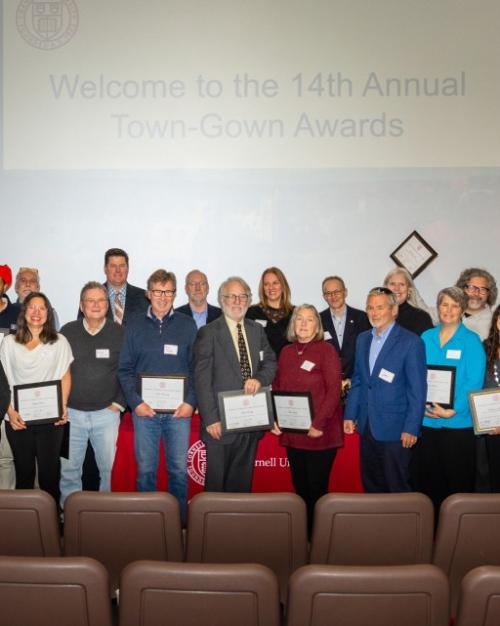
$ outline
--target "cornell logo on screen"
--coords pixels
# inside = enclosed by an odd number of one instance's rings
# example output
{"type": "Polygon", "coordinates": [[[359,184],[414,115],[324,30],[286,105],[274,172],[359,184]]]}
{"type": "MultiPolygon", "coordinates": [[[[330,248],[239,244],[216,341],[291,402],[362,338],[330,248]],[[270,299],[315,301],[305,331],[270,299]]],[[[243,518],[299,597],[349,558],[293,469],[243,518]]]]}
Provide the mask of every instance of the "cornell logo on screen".
{"type": "Polygon", "coordinates": [[[64,46],[75,34],[78,24],[78,9],[74,0],[21,0],[16,13],[16,22],[18,31],[25,41],[35,48],[46,50],[50,50],[64,46]]]}

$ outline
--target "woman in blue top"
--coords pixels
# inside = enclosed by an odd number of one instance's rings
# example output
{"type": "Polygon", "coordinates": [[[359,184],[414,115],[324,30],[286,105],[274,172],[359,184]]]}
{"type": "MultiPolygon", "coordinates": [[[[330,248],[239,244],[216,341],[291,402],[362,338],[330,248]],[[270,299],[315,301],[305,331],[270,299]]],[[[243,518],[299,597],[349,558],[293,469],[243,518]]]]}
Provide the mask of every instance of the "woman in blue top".
{"type": "Polygon", "coordinates": [[[462,290],[456,287],[451,287],[440,290],[437,300],[437,306],[440,323],[434,328],[426,331],[422,335],[426,350],[427,365],[454,366],[456,370],[453,408],[447,409],[437,404],[428,405],[423,422],[421,438],[415,452],[415,488],[429,496],[437,509],[445,498],[454,493],[474,491],[475,465],[475,438],[472,419],[468,401],[468,392],[482,389],[485,371],[485,353],[479,336],[461,323],[462,316],[467,306],[467,300],[462,290]]]}

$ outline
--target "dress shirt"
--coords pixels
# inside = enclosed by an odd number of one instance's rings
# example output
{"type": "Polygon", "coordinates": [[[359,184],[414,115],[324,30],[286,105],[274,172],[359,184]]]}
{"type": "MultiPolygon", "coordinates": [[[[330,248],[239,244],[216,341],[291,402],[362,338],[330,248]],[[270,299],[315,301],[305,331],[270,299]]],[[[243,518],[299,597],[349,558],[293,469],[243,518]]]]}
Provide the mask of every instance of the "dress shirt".
{"type": "Polygon", "coordinates": [[[369,363],[370,375],[373,371],[373,369],[377,359],[389,335],[395,324],[394,322],[379,335],[374,327],[372,330],[372,341],[370,346],[369,359],[369,363]]]}
{"type": "Polygon", "coordinates": [[[239,323],[230,318],[225,315],[225,319],[228,326],[238,359],[240,361],[240,355],[238,343],[238,335],[237,324],[240,323],[241,324],[241,328],[247,351],[248,358],[251,370],[253,376],[253,367],[251,359],[250,351],[245,330],[244,321],[244,317],[239,323]]]}
{"type": "Polygon", "coordinates": [[[343,339],[345,328],[347,316],[347,307],[344,306],[343,312],[340,316],[336,316],[330,309],[332,321],[337,337],[339,348],[342,348],[343,339]]]}
{"type": "Polygon", "coordinates": [[[205,310],[201,312],[198,312],[191,308],[192,315],[198,329],[205,325],[206,325],[207,321],[208,312],[208,308],[205,308],[205,310]]]}

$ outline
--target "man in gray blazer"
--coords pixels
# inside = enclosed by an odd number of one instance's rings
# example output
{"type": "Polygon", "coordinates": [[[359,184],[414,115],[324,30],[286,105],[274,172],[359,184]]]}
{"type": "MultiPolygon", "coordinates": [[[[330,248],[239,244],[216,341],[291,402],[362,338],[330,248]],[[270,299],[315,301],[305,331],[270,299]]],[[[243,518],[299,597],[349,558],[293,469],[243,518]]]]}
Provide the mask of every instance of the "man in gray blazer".
{"type": "Polygon", "coordinates": [[[218,392],[242,389],[248,394],[254,394],[263,386],[269,385],[273,380],[276,369],[276,359],[261,325],[244,317],[251,302],[251,293],[248,285],[241,277],[230,277],[220,285],[218,299],[224,315],[200,329],[194,347],[194,380],[198,406],[201,418],[201,437],[206,446],[207,465],[205,483],[205,491],[247,492],[251,490],[253,470],[257,446],[261,432],[229,433],[222,431],[218,403],[218,392]]]}

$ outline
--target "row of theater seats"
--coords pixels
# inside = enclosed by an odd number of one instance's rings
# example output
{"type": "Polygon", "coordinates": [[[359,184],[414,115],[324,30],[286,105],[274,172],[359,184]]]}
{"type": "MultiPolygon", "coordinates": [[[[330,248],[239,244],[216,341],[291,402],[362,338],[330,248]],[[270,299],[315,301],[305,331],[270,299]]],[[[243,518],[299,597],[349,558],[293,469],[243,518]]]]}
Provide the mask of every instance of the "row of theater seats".
{"type": "Polygon", "coordinates": [[[104,564],[109,575],[110,592],[113,597],[118,587],[121,573],[127,564],[140,559],[205,564],[230,563],[257,563],[269,568],[277,578],[281,604],[286,607],[289,579],[296,570],[306,564],[340,566],[388,566],[434,564],[447,578],[450,585],[451,614],[455,616],[461,580],[469,570],[482,565],[500,565],[500,494],[457,494],[447,499],[440,510],[437,534],[434,541],[434,513],[430,500],[421,494],[328,494],[317,503],[310,551],[306,534],[306,515],[303,501],[293,493],[244,494],[199,493],[189,504],[187,532],[184,546],[177,501],[167,493],[106,493],[84,492],[72,494],[66,501],[63,549],[60,542],[54,501],[46,494],[36,491],[0,491],[0,554],[14,556],[84,556],[94,558],[104,564]]]}
{"type": "MultiPolygon", "coordinates": [[[[119,626],[280,626],[282,622],[277,578],[269,568],[256,564],[215,564],[167,563],[156,561],[135,561],[124,568],[120,581],[119,626]]],[[[449,626],[449,589],[447,576],[435,565],[364,566],[306,565],[296,570],[290,577],[286,621],[288,626],[449,626]]],[[[111,626],[113,622],[106,569],[95,559],[84,557],[0,557],[0,626],[111,626]]],[[[470,571],[464,578],[455,626],[497,626],[500,622],[500,567],[484,566],[470,571]]]]}

